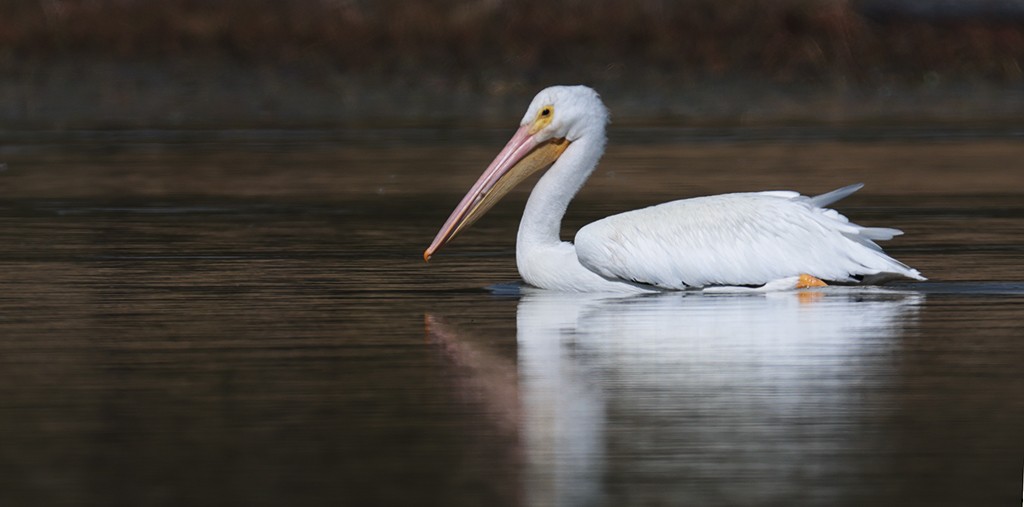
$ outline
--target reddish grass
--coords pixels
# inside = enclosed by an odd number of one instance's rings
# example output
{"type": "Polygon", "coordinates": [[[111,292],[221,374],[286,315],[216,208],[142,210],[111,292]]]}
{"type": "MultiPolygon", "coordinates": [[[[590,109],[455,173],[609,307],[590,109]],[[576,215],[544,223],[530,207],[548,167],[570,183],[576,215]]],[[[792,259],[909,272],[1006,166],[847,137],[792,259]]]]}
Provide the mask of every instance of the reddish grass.
{"type": "Polygon", "coordinates": [[[547,0],[438,0],[427,2],[400,0],[6,0],[0,7],[0,52],[19,58],[41,59],[96,54],[125,58],[171,58],[184,55],[203,54],[274,64],[311,59],[351,71],[393,73],[430,69],[446,74],[503,73],[527,74],[558,66],[625,67],[630,71],[699,76],[737,74],[760,76],[778,81],[839,78],[866,81],[891,77],[917,79],[932,74],[1020,81],[1024,46],[1024,22],[961,20],[898,20],[877,24],[862,17],[851,2],[843,0],[570,0],[562,2],[547,0]]]}

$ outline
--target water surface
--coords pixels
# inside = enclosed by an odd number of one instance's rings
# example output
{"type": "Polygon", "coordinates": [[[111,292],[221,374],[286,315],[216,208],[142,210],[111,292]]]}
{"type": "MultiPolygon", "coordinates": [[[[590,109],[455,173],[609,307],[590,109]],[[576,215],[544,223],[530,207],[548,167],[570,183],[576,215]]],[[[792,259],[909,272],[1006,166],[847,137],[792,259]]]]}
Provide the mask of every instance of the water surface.
{"type": "Polygon", "coordinates": [[[815,194],[861,180],[867,187],[836,207],[863,225],[894,226],[907,231],[886,249],[932,279],[927,283],[739,297],[669,294],[629,298],[571,297],[522,289],[516,282],[513,240],[527,189],[515,193],[427,265],[419,257],[450,210],[504,141],[505,131],[91,132],[10,134],[0,150],[0,270],[5,290],[0,295],[0,501],[6,505],[663,505],[811,504],[980,505],[1017,502],[1021,487],[1024,335],[1024,172],[1017,170],[1024,148],[1015,133],[1006,131],[721,131],[637,129],[613,132],[608,156],[565,220],[566,238],[582,224],[615,212],[682,197],[722,192],[787,188],[815,194]]]}

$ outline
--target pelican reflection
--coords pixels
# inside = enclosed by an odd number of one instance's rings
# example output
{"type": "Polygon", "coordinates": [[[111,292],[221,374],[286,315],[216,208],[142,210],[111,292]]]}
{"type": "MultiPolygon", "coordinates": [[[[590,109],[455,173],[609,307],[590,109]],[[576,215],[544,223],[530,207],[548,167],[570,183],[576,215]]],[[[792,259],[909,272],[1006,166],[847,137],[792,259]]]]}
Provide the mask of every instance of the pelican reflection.
{"type": "Polygon", "coordinates": [[[864,448],[884,449],[887,444],[871,431],[870,421],[889,406],[886,385],[893,377],[901,330],[915,319],[923,294],[875,289],[829,288],[821,291],[776,293],[750,296],[713,296],[672,293],[646,296],[612,297],[525,290],[517,306],[517,361],[483,351],[432,316],[432,334],[444,343],[454,361],[472,368],[481,397],[487,399],[502,426],[517,428],[525,466],[523,494],[528,504],[578,505],[651,503],[670,498],[686,503],[771,501],[800,490],[820,501],[839,500],[849,490],[807,487],[814,479],[861,472],[864,448]],[[651,484],[650,489],[622,491],[606,478],[615,476],[627,484],[651,484]]]}

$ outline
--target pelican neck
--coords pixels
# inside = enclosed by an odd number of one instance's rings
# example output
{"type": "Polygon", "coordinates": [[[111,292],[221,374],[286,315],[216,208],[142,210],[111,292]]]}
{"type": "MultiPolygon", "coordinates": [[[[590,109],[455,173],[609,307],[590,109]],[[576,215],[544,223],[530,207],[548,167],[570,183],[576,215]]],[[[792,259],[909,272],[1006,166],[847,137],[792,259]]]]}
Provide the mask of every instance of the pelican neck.
{"type": "Polygon", "coordinates": [[[538,181],[531,193],[522,216],[517,239],[517,252],[536,247],[561,244],[560,232],[561,222],[569,204],[595,169],[605,147],[605,138],[603,129],[590,136],[583,136],[572,142],[562,155],[538,181]]]}

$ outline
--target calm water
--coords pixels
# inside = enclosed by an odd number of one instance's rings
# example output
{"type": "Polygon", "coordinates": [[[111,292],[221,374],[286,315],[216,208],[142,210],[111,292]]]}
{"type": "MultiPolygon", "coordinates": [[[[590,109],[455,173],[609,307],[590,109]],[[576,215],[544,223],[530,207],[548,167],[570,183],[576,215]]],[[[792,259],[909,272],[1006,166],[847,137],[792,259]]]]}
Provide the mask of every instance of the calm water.
{"type": "Polygon", "coordinates": [[[15,505],[1017,505],[1024,463],[1024,142],[1008,132],[705,131],[618,129],[603,166],[569,212],[566,231],[607,214],[679,197],[783,187],[816,194],[859,180],[868,187],[836,207],[862,224],[900,227],[908,232],[886,248],[931,278],[929,283],[745,297],[670,294],[632,298],[570,297],[519,288],[512,254],[515,229],[527,189],[514,194],[427,266],[419,256],[455,203],[505,140],[506,131],[235,132],[8,134],[0,152],[0,371],[0,504],[15,505]]]}

